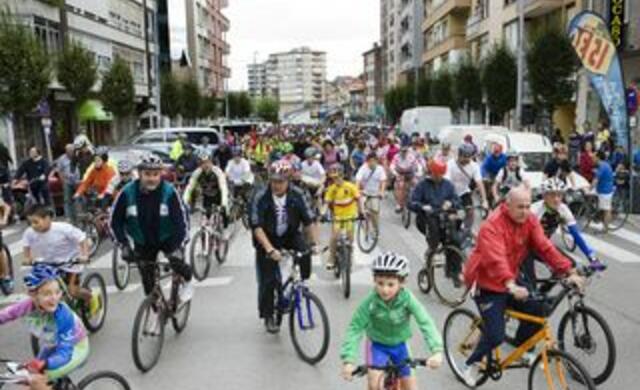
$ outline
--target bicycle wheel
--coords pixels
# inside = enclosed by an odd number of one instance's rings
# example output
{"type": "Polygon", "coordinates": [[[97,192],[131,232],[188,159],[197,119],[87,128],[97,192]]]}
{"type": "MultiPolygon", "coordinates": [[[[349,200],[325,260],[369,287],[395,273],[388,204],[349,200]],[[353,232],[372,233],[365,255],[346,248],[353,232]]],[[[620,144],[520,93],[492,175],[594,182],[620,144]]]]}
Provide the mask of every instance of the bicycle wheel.
{"type": "Polygon", "coordinates": [[[347,299],[350,297],[351,287],[351,249],[346,245],[342,250],[340,265],[341,285],[344,298],[347,299]]]}
{"type": "Polygon", "coordinates": [[[117,373],[109,371],[100,371],[88,375],[79,382],[77,386],[79,390],[100,390],[111,389],[130,390],[131,388],[126,379],[117,373]]]}
{"type": "Polygon", "coordinates": [[[589,202],[586,198],[584,203],[577,208],[577,212],[573,214],[579,227],[581,231],[585,231],[588,226],[589,226],[593,211],[592,211],[590,206],[585,202],[589,202]]]}
{"type": "MultiPolygon", "coordinates": [[[[466,308],[456,308],[446,318],[443,332],[444,348],[445,357],[455,377],[464,384],[463,373],[464,367],[467,360],[475,349],[482,335],[481,318],[466,308]]],[[[488,373],[482,369],[476,378],[476,386],[482,385],[488,378],[488,373]]]]}
{"type": "Polygon", "coordinates": [[[295,349],[299,357],[307,363],[313,365],[323,359],[327,352],[329,344],[330,336],[329,320],[325,309],[319,298],[310,291],[301,289],[297,291],[293,309],[289,316],[289,321],[290,335],[295,349]]]}
{"type": "Polygon", "coordinates": [[[422,293],[427,294],[430,292],[432,286],[431,283],[431,279],[429,275],[429,272],[427,268],[421,268],[417,275],[417,284],[419,289],[422,293]]]}
{"type": "Polygon", "coordinates": [[[214,251],[216,259],[219,264],[223,264],[226,261],[229,249],[229,241],[223,238],[222,232],[212,238],[213,241],[214,239],[215,247],[214,251]]]}
{"type": "Polygon", "coordinates": [[[405,206],[402,211],[401,217],[402,223],[405,229],[409,229],[409,228],[411,224],[411,211],[405,206]]]}
{"type": "MultiPolygon", "coordinates": [[[[4,252],[7,263],[7,276],[11,281],[15,281],[15,277],[13,264],[11,254],[7,246],[3,243],[1,250],[4,252]]],[[[14,284],[10,285],[0,284],[0,288],[3,294],[7,296],[11,295],[14,291],[14,284]]]]}
{"type": "Polygon", "coordinates": [[[616,347],[614,338],[611,330],[605,319],[595,310],[587,306],[576,306],[574,311],[567,311],[561,318],[558,329],[558,348],[569,353],[580,361],[587,369],[596,385],[604,383],[611,375],[615,366],[616,356],[616,347]]]}
{"type": "Polygon", "coordinates": [[[378,241],[379,235],[378,229],[375,228],[374,225],[368,217],[364,219],[359,221],[357,227],[357,240],[358,246],[363,253],[370,253],[375,247],[378,241]]]}
{"type": "Polygon", "coordinates": [[[93,311],[90,304],[88,308],[83,304],[82,319],[85,326],[90,332],[94,333],[100,330],[103,326],[106,318],[108,305],[108,298],[106,288],[106,284],[102,276],[98,273],[91,273],[83,279],[82,287],[90,291],[92,296],[92,301],[97,299],[97,306],[93,311]]]}
{"type": "Polygon", "coordinates": [[[121,291],[127,287],[130,277],[130,267],[129,263],[123,260],[120,255],[120,251],[118,246],[114,246],[112,257],[112,272],[115,286],[121,291]]]}
{"type": "Polygon", "coordinates": [[[561,350],[546,350],[548,364],[545,369],[541,353],[536,359],[529,370],[528,389],[553,389],[568,390],[583,389],[596,390],[595,384],[587,371],[577,359],[571,355],[561,350]],[[539,364],[543,364],[542,368],[539,364]]]}
{"type": "Polygon", "coordinates": [[[79,227],[87,236],[91,241],[91,243],[89,255],[90,257],[94,256],[97,251],[100,244],[101,240],[97,227],[93,221],[84,219],[86,220],[81,221],[79,227]]]}
{"type": "Polygon", "coordinates": [[[179,284],[172,286],[172,300],[178,303],[177,307],[171,318],[173,327],[176,333],[180,333],[186,328],[188,320],[190,315],[190,311],[191,301],[184,302],[180,302],[178,295],[179,284]]]}
{"type": "Polygon", "coordinates": [[[564,225],[560,227],[561,237],[563,243],[566,249],[570,252],[574,252],[576,248],[576,243],[573,237],[568,230],[566,226],[564,226],[564,225]]]}
{"type": "Polygon", "coordinates": [[[160,308],[160,304],[156,298],[155,294],[151,294],[143,301],[138,310],[135,318],[132,337],[132,353],[134,362],[137,368],[143,372],[147,372],[157,364],[163,347],[165,331],[165,319],[163,310],[160,308]]]}
{"type": "Polygon", "coordinates": [[[455,307],[463,303],[469,290],[459,277],[466,258],[464,254],[456,246],[447,245],[438,249],[430,254],[427,264],[429,265],[429,272],[434,290],[442,302],[448,306],[455,307]]]}
{"type": "Polygon", "coordinates": [[[190,250],[190,260],[194,278],[199,281],[206,279],[209,273],[211,265],[211,246],[209,242],[207,242],[213,238],[211,237],[207,240],[207,231],[201,228],[195,235],[191,241],[190,250]]]}
{"type": "Polygon", "coordinates": [[[609,225],[609,230],[613,231],[621,229],[625,224],[628,218],[629,214],[629,210],[627,206],[627,202],[620,196],[614,194],[612,201],[612,216],[611,221],[609,225]]]}

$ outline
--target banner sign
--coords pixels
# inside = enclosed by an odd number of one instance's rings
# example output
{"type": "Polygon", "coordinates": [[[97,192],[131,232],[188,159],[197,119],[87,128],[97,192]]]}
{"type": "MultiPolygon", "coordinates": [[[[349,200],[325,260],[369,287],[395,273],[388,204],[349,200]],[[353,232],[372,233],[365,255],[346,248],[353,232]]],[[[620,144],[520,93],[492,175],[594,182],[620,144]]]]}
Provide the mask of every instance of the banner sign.
{"type": "Polygon", "coordinates": [[[624,47],[624,29],[625,7],[625,0],[610,0],[609,7],[609,29],[613,43],[617,50],[622,50],[624,47]]]}
{"type": "Polygon", "coordinates": [[[576,52],[587,72],[592,86],[599,96],[603,106],[609,117],[610,129],[617,134],[617,144],[623,146],[627,149],[630,143],[629,136],[628,118],[626,96],[626,91],[623,81],[621,64],[606,23],[601,16],[589,11],[583,11],[572,19],[569,26],[569,36],[576,52]]]}

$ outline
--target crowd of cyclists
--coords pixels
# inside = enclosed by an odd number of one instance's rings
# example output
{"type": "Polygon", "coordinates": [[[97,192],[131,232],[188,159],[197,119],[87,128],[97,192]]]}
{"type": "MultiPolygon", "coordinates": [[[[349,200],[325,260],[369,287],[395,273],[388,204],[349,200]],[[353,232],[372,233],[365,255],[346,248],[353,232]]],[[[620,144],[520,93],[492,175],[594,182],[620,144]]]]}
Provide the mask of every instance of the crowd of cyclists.
{"type": "MultiPolygon", "coordinates": [[[[325,269],[332,270],[335,266],[335,243],[343,221],[347,221],[348,240],[354,240],[354,219],[368,218],[379,233],[385,234],[379,218],[390,191],[394,214],[411,211],[430,251],[446,238],[439,217],[442,212],[458,216],[460,227],[480,224],[468,260],[463,264],[447,264],[447,275],[457,287],[466,286],[478,307],[485,331],[466,362],[464,382],[472,388],[485,360],[505,338],[504,311],[511,307],[534,315],[541,310],[526,299],[532,293],[519,276],[535,274],[534,260],[544,261],[556,273],[580,289],[584,283],[574,263],[560,253],[550,238],[560,228],[566,229],[593,268],[605,269],[577,224],[571,209],[563,201],[566,191],[574,185],[563,144],[556,146],[541,186],[534,189],[523,170],[521,156],[494,143],[481,150],[469,134],[460,145],[438,144],[427,134],[405,134],[390,127],[341,127],[278,126],[227,136],[219,148],[213,148],[205,138],[200,145],[189,144],[186,136],[179,137],[170,150],[177,176],[175,184],[162,178],[167,165],[154,154],[146,154],[138,161],[112,161],[107,147],[93,147],[85,137],[69,145],[55,165],[64,181],[66,222],[57,221],[48,205],[48,193],[41,179],[50,171],[36,148],[31,149],[29,162],[16,172],[16,179],[26,174],[38,202],[26,211],[30,227],[24,232],[24,264],[32,266],[23,280],[29,297],[0,311],[0,324],[25,316],[30,331],[42,340],[39,354],[24,365],[34,374],[31,389],[49,389],[49,382],[75,371],[88,357],[88,336],[77,316],[62,299],[61,286],[68,285],[71,294],[83,300],[92,313],[100,304],[90,292],[79,287],[77,274],[82,272],[82,265],[67,266],[70,260],[89,263],[89,235],[75,226],[76,203],[97,202],[99,208],[110,209],[110,232],[125,261],[138,264],[145,295],[154,289],[154,269],[148,265],[156,261],[161,251],[169,261],[171,269],[183,279],[179,297],[184,303],[194,296],[193,272],[185,255],[191,220],[199,196],[207,219],[216,209],[221,211],[226,229],[232,222],[229,211],[236,199],[244,199],[255,253],[258,290],[258,313],[268,333],[278,333],[280,323],[274,319],[274,299],[284,250],[306,253],[300,262],[302,280],[308,280],[312,272],[312,256],[321,253],[319,222],[333,221],[325,269]],[[484,221],[477,221],[477,209],[487,210],[484,221]]],[[[401,365],[409,358],[410,318],[414,316],[431,356],[425,365],[437,369],[443,362],[443,341],[437,326],[421,302],[408,289],[409,259],[401,253],[385,252],[372,257],[373,288],[354,313],[341,348],[344,379],[351,379],[357,365],[360,340],[366,334],[369,389],[377,389],[386,363],[401,365]]],[[[592,187],[598,191],[600,208],[606,213],[611,209],[610,196],[615,179],[606,152],[599,154],[592,187]]],[[[399,372],[402,389],[417,389],[413,371],[405,365],[399,372]]],[[[539,328],[523,323],[517,332],[516,343],[523,342],[539,328]]],[[[8,273],[7,258],[0,256],[0,284],[14,284],[8,273]]],[[[0,199],[4,224],[10,213],[11,199],[0,199]]]]}

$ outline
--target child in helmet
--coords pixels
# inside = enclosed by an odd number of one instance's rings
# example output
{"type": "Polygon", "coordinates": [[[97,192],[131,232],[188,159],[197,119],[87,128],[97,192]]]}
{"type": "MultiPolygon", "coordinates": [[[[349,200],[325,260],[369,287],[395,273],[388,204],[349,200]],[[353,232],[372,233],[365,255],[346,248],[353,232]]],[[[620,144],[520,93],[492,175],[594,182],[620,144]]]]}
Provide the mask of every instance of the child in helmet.
{"type": "Polygon", "coordinates": [[[106,195],[109,199],[109,204],[111,204],[112,200],[115,199],[125,185],[137,179],[137,173],[134,168],[134,164],[130,160],[123,159],[118,162],[117,167],[118,174],[112,178],[107,188],[106,195]]]}
{"type": "MultiPolygon", "coordinates": [[[[392,252],[388,252],[378,256],[374,261],[372,267],[374,282],[374,289],[358,307],[347,329],[347,333],[341,348],[340,356],[343,362],[342,376],[347,380],[351,380],[358,356],[357,352],[362,336],[367,333],[367,365],[385,366],[390,360],[398,366],[410,358],[407,343],[411,336],[410,321],[411,315],[415,318],[426,344],[433,355],[427,360],[427,366],[434,369],[439,368],[443,360],[443,345],[442,338],[433,320],[424,307],[404,285],[409,272],[409,262],[406,257],[392,252]]],[[[414,390],[418,388],[410,367],[405,365],[400,371],[402,389],[414,390]]],[[[378,389],[383,372],[379,370],[368,370],[369,389],[378,389]]]]}
{"type": "Polygon", "coordinates": [[[32,390],[47,390],[52,389],[48,382],[67,376],[85,363],[89,354],[89,345],[87,333],[78,317],[62,299],[62,292],[57,271],[54,267],[43,264],[35,264],[29,273],[24,278],[24,282],[29,292],[28,298],[0,310],[0,325],[22,318],[24,318],[29,331],[39,339],[40,351],[36,357],[27,362],[25,366],[32,374],[29,385],[32,390]]]}

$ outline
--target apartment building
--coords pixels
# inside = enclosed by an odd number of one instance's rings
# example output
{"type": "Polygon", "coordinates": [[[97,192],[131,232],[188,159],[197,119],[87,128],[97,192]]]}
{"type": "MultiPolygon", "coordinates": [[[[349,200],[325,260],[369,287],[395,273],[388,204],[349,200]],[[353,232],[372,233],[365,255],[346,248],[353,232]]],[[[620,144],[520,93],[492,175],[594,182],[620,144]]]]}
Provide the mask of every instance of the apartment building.
{"type": "Polygon", "coordinates": [[[381,114],[383,102],[383,84],[382,80],[383,76],[382,59],[382,49],[376,42],[373,47],[363,54],[364,64],[364,73],[363,77],[365,84],[365,103],[364,112],[370,117],[375,117],[381,114]]]}
{"type": "Polygon", "coordinates": [[[225,80],[231,77],[231,72],[228,66],[227,57],[230,53],[230,46],[225,36],[230,27],[230,22],[221,11],[228,6],[228,0],[186,0],[186,31],[188,52],[192,68],[192,76],[196,79],[201,90],[209,95],[223,97],[225,90],[225,80]]]}
{"type": "Polygon", "coordinates": [[[267,68],[266,63],[255,63],[248,65],[248,89],[249,95],[253,98],[263,98],[268,96],[267,89],[267,68]]]}
{"type": "Polygon", "coordinates": [[[423,66],[426,72],[438,71],[442,68],[452,68],[461,61],[468,52],[468,46],[466,35],[467,20],[471,13],[472,0],[425,0],[424,12],[425,16],[422,26],[424,45],[422,60],[423,66]]]}

